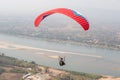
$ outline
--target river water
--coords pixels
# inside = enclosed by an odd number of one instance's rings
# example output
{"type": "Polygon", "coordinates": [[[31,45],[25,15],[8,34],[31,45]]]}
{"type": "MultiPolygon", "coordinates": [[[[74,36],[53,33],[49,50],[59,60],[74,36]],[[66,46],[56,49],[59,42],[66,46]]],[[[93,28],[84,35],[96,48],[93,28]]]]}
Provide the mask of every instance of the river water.
{"type": "Polygon", "coordinates": [[[120,76],[120,50],[116,50],[100,48],[84,46],[69,44],[46,41],[41,39],[34,39],[19,37],[7,35],[0,34],[0,46],[2,46],[8,44],[9,44],[9,48],[7,45],[7,48],[1,47],[0,48],[0,52],[4,52],[6,56],[7,55],[13,57],[15,57],[19,59],[22,59],[28,61],[34,61],[38,64],[47,66],[59,69],[63,69],[68,70],[82,72],[98,74],[107,75],[116,76],[120,76]],[[66,66],[60,67],[58,63],[58,58],[57,60],[56,56],[60,56],[65,57],[66,66]],[[23,49],[14,48],[12,47],[17,47],[13,45],[22,46],[25,48],[23,49]]]}

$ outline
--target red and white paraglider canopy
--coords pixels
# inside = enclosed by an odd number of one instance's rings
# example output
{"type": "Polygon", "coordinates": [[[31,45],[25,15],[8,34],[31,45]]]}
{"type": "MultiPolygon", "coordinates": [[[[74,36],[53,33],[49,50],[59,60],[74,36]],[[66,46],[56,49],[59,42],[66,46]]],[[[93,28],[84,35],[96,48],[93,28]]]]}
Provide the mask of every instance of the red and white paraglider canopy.
{"type": "Polygon", "coordinates": [[[86,18],[84,17],[79,13],[73,10],[65,8],[57,8],[55,9],[54,9],[41,13],[35,20],[34,24],[36,27],[39,26],[39,25],[43,19],[44,19],[50,15],[55,14],[53,13],[58,13],[63,14],[71,18],[81,25],[82,26],[84,30],[88,30],[89,28],[89,24],[86,18]]]}

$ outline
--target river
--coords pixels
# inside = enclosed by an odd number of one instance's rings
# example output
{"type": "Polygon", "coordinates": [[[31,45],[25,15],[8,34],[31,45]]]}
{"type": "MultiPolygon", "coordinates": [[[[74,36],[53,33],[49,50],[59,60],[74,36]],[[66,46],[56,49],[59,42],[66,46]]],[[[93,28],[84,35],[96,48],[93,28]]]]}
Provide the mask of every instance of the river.
{"type": "Polygon", "coordinates": [[[4,52],[5,54],[5,55],[18,58],[18,59],[22,59],[28,61],[34,61],[38,64],[47,66],[59,69],[63,69],[68,70],[82,72],[98,74],[116,76],[120,76],[120,50],[116,50],[108,49],[93,47],[84,46],[69,44],[46,41],[41,39],[36,39],[26,38],[14,36],[0,34],[0,52],[4,52]],[[62,67],[59,66],[57,57],[60,56],[65,57],[65,59],[66,65],[62,67]]]}

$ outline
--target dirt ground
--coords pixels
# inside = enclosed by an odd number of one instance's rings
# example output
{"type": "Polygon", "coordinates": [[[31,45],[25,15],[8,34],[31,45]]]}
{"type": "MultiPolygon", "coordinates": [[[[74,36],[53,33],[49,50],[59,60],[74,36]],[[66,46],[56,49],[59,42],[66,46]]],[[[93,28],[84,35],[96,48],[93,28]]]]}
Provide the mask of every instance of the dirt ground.
{"type": "Polygon", "coordinates": [[[0,80],[20,80],[22,78],[23,74],[17,73],[4,73],[0,75],[0,80]]]}
{"type": "Polygon", "coordinates": [[[109,76],[106,76],[100,79],[98,80],[120,80],[120,78],[113,77],[109,76]]]}

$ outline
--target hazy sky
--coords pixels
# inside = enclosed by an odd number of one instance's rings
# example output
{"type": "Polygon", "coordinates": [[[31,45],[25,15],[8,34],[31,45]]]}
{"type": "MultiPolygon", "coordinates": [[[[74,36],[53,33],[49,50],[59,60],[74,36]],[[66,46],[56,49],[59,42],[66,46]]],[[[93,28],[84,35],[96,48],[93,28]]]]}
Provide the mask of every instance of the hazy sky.
{"type": "Polygon", "coordinates": [[[9,13],[19,12],[23,13],[23,12],[27,13],[28,12],[38,11],[48,9],[60,7],[64,7],[71,8],[79,10],[79,9],[82,10],[86,9],[89,10],[87,9],[91,10],[98,9],[111,10],[116,11],[120,11],[120,0],[0,0],[0,11],[3,12],[11,12],[9,13]]]}
{"type": "Polygon", "coordinates": [[[105,17],[105,20],[109,20],[110,22],[110,20],[116,22],[116,21],[120,23],[120,0],[0,0],[0,14],[11,15],[24,15],[28,14],[29,15],[35,15],[35,16],[42,12],[43,11],[44,11],[55,8],[62,7],[70,8],[78,11],[86,16],[91,19],[91,18],[96,19],[100,19],[98,18],[103,19],[101,18],[105,17]]]}

